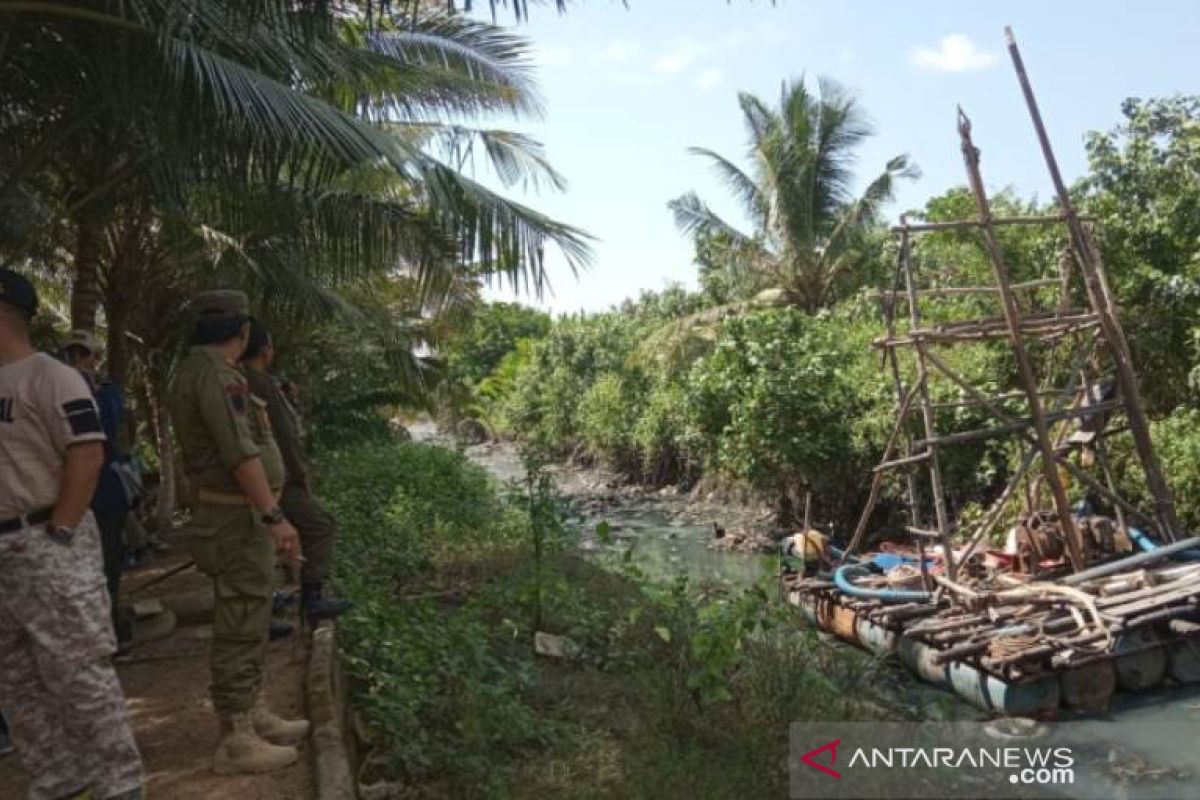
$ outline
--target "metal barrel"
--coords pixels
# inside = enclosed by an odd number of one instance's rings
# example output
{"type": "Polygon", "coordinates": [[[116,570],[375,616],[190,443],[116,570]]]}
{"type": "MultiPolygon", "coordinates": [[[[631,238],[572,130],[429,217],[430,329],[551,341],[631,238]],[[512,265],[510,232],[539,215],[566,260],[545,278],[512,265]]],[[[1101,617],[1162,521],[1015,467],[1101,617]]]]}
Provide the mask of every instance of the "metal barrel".
{"type": "Polygon", "coordinates": [[[831,602],[828,617],[829,630],[837,637],[851,644],[860,644],[856,631],[857,614],[851,609],[837,602],[831,602]]]}
{"type": "Polygon", "coordinates": [[[895,632],[864,617],[860,616],[856,623],[856,631],[858,640],[865,649],[877,655],[889,655],[895,653],[899,639],[895,632]]]}
{"type": "Polygon", "coordinates": [[[1173,642],[1166,647],[1168,673],[1173,680],[1182,684],[1187,684],[1200,682],[1200,640],[1194,639],[1184,639],[1173,642]]]}
{"type": "Polygon", "coordinates": [[[1059,677],[1060,692],[1063,704],[1071,708],[1083,710],[1100,710],[1107,707],[1116,688],[1117,679],[1113,662],[1107,660],[1094,662],[1065,670],[1059,677]]]}
{"type": "Polygon", "coordinates": [[[942,687],[949,687],[950,683],[947,666],[935,663],[934,656],[938,651],[910,637],[900,636],[896,649],[897,654],[901,662],[923,680],[932,684],[942,687]]]}
{"type": "Polygon", "coordinates": [[[1167,657],[1159,636],[1151,627],[1147,626],[1127,631],[1117,636],[1112,650],[1116,656],[1114,663],[1117,681],[1121,688],[1131,691],[1138,691],[1152,688],[1162,682],[1166,672],[1167,657]]]}
{"type": "Polygon", "coordinates": [[[1055,675],[1040,680],[1017,684],[1007,682],[979,670],[972,665],[960,662],[951,662],[947,669],[951,687],[958,696],[975,707],[987,711],[994,711],[1007,716],[1042,716],[1056,710],[1060,703],[1059,681],[1055,675]]]}

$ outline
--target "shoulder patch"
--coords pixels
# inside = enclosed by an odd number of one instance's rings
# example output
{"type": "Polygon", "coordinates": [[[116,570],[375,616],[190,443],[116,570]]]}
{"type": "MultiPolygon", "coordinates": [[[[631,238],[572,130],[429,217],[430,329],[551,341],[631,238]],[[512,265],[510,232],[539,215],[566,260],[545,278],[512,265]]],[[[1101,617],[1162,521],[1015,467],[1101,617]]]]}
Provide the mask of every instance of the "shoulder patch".
{"type": "Polygon", "coordinates": [[[238,383],[229,383],[225,385],[225,391],[230,405],[237,414],[245,414],[246,408],[246,399],[247,390],[244,384],[238,383]]]}

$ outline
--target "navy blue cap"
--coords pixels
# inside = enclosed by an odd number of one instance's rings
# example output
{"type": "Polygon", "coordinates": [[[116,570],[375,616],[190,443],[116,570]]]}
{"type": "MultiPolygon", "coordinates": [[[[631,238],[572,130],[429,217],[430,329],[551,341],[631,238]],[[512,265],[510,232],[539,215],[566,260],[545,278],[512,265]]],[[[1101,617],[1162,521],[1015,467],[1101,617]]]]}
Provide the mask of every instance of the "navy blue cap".
{"type": "Polygon", "coordinates": [[[23,276],[9,269],[0,269],[0,301],[22,312],[27,318],[31,318],[36,314],[38,303],[36,291],[31,283],[23,276]]]}

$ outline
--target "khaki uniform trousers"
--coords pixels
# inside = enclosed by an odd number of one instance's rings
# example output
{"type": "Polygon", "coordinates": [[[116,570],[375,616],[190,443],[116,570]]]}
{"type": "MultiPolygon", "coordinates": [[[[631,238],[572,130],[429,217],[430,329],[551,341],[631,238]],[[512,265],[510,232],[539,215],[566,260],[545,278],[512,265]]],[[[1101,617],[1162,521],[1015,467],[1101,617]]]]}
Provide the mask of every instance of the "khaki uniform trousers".
{"type": "Polygon", "coordinates": [[[215,711],[220,715],[250,711],[262,686],[269,630],[274,579],[275,552],[273,542],[253,510],[247,506],[215,504],[202,501],[196,504],[193,514],[191,548],[197,567],[214,581],[214,616],[211,652],[211,692],[215,711]]]}
{"type": "Polygon", "coordinates": [[[281,506],[289,520],[298,531],[302,552],[305,559],[301,567],[301,582],[323,582],[328,577],[336,535],[336,523],[332,515],[321,506],[303,487],[289,484],[284,488],[281,498],[281,506]]]}

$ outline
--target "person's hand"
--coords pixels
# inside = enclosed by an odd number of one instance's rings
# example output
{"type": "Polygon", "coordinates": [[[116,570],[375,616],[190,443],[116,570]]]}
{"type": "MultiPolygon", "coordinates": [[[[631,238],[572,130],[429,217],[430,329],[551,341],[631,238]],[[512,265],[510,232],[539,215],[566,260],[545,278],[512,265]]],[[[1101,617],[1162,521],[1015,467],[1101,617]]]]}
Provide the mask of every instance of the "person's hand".
{"type": "Polygon", "coordinates": [[[289,521],[285,520],[275,524],[267,526],[267,530],[274,541],[277,555],[281,560],[294,566],[298,565],[302,560],[301,548],[297,531],[289,521]]]}

